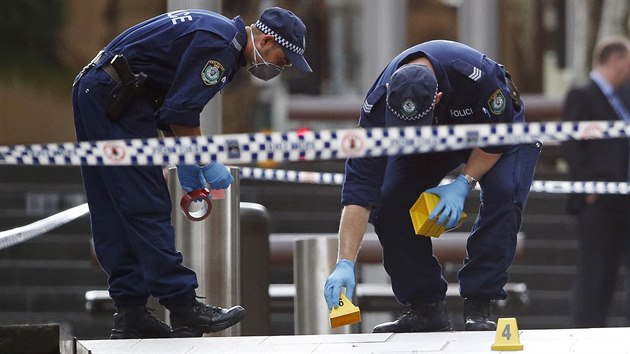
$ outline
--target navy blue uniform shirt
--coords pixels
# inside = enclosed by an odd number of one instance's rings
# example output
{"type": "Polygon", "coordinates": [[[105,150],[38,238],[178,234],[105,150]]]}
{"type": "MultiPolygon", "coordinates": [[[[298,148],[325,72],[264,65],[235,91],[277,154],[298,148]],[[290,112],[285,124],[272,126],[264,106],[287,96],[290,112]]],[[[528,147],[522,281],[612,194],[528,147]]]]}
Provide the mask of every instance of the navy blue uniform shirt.
{"type": "MultiPolygon", "coordinates": [[[[426,57],[432,64],[438,83],[438,90],[444,94],[435,109],[433,119],[427,117],[417,121],[417,125],[438,125],[489,123],[509,123],[523,120],[523,114],[515,114],[509,91],[505,79],[505,71],[503,67],[480,52],[466,45],[457,42],[442,40],[434,40],[417,45],[406,50],[395,57],[381,73],[368,92],[360,113],[359,126],[367,128],[385,126],[385,117],[387,89],[386,85],[395,71],[404,64],[419,57],[426,57]]],[[[386,157],[374,158],[348,159],[342,195],[342,205],[354,204],[375,207],[380,204],[380,189],[384,176],[386,157]]],[[[482,149],[493,154],[504,151],[506,147],[489,147],[482,149]]]]}
{"type": "Polygon", "coordinates": [[[162,128],[172,124],[195,127],[200,125],[199,114],[212,97],[231,81],[232,77],[246,62],[242,52],[247,42],[247,36],[244,23],[239,16],[231,20],[219,14],[203,10],[181,10],[167,13],[145,21],[130,28],[118,36],[105,47],[106,62],[115,55],[121,53],[127,58],[133,71],[147,74],[151,85],[166,94],[163,104],[157,113],[157,125],[162,128]]]}
{"type": "Polygon", "coordinates": [[[431,63],[435,72],[438,83],[438,89],[443,95],[435,110],[434,121],[418,122],[422,125],[442,124],[504,123],[513,122],[513,113],[509,91],[505,82],[505,73],[503,67],[476,50],[461,43],[442,40],[434,40],[417,45],[406,50],[394,58],[382,72],[374,84],[368,91],[361,113],[361,119],[359,125],[363,127],[385,126],[383,110],[373,112],[371,108],[380,100],[385,100],[386,94],[386,85],[395,71],[404,64],[419,57],[427,57],[431,63]]]}

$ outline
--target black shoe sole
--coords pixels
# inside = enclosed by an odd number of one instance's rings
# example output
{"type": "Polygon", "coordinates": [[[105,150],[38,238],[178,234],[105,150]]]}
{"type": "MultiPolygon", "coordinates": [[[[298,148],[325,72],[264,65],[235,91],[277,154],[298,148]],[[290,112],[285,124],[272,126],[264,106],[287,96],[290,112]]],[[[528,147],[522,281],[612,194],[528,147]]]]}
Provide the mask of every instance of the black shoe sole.
{"type": "Polygon", "coordinates": [[[226,329],[238,323],[244,319],[247,312],[243,309],[241,311],[235,310],[233,316],[222,322],[220,322],[210,325],[205,325],[197,326],[193,328],[187,327],[181,327],[173,329],[172,338],[178,338],[201,337],[205,333],[213,333],[221,331],[226,329]]]}
{"type": "Polygon", "coordinates": [[[452,327],[450,323],[446,326],[441,328],[435,329],[430,330],[430,332],[441,332],[452,331],[452,327]]]}
{"type": "Polygon", "coordinates": [[[465,331],[496,331],[496,325],[485,325],[487,324],[482,325],[476,324],[478,325],[466,325],[465,327],[465,331]]]}
{"type": "Polygon", "coordinates": [[[397,329],[393,331],[388,331],[378,330],[374,328],[372,333],[416,333],[437,332],[442,332],[451,331],[452,329],[450,323],[447,325],[442,327],[434,328],[436,327],[431,327],[424,329],[420,331],[400,331],[397,329]]]}
{"type": "Polygon", "coordinates": [[[171,338],[172,334],[170,333],[162,335],[153,334],[151,335],[142,335],[135,331],[126,331],[112,330],[110,337],[110,339],[134,339],[157,338],[171,338]]]}
{"type": "Polygon", "coordinates": [[[492,321],[488,319],[465,319],[464,324],[465,322],[464,331],[496,331],[497,326],[496,322],[492,321]]]}

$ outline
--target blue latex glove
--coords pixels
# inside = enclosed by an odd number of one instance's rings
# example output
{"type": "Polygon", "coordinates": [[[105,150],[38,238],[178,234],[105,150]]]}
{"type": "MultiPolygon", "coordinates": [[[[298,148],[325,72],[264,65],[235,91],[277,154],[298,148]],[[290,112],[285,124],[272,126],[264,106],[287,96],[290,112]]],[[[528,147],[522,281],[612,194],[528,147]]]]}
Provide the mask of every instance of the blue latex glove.
{"type": "Polygon", "coordinates": [[[221,163],[216,161],[200,168],[205,179],[210,185],[212,189],[225,189],[235,181],[228,169],[221,163]]]}
{"type": "Polygon", "coordinates": [[[465,200],[470,191],[470,187],[465,177],[460,174],[453,182],[447,185],[438,186],[425,191],[434,194],[440,196],[440,201],[429,216],[429,220],[434,220],[437,215],[441,212],[440,218],[438,220],[438,224],[443,224],[447,220],[444,228],[448,229],[456,226],[461,216],[463,209],[465,200]]]}
{"type": "Polygon", "coordinates": [[[326,281],[324,288],[324,296],[328,306],[329,310],[339,307],[339,303],[341,290],[342,286],[346,288],[346,295],[348,299],[352,301],[355,285],[354,262],[347,259],[342,259],[337,262],[335,270],[331,274],[326,281]]]}
{"type": "Polygon", "coordinates": [[[177,172],[179,179],[180,184],[183,190],[188,193],[194,190],[205,188],[206,182],[202,173],[201,167],[197,165],[177,165],[177,172]]]}

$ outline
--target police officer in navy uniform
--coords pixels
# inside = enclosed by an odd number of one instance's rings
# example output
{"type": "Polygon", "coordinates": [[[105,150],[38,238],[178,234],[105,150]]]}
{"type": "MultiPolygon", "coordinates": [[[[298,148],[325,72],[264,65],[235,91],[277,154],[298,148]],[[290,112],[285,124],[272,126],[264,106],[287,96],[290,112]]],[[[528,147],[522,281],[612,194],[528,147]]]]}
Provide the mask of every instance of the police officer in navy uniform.
{"type": "MultiPolygon", "coordinates": [[[[231,20],[216,13],[203,10],[186,10],[167,13],[145,21],[125,31],[108,44],[76,78],[73,91],[73,104],[76,133],[79,141],[118,139],[155,138],[161,130],[166,136],[200,136],[200,113],[209,100],[228,84],[240,68],[247,65],[251,74],[263,80],[270,80],[290,65],[307,72],[312,71],[304,58],[306,28],[302,21],[290,11],[275,7],[265,10],[255,24],[246,27],[240,16],[231,20]]],[[[245,318],[245,310],[238,305],[228,309],[206,305],[196,299],[197,278],[195,272],[182,265],[182,255],[175,249],[173,228],[170,221],[171,203],[161,166],[97,167],[84,166],[81,170],[91,215],[91,224],[96,254],[103,269],[108,275],[109,292],[117,308],[111,338],[139,338],[199,336],[228,328],[245,318]],[[172,328],[153,316],[145,306],[150,294],[169,310],[172,328]]],[[[183,189],[189,191],[205,187],[224,190],[234,181],[225,165],[217,161],[204,166],[178,165],[178,176],[183,189]]]]}
{"type": "MultiPolygon", "coordinates": [[[[351,158],[347,160],[342,195],[343,210],[339,230],[339,252],[336,267],[325,283],[324,294],[329,308],[338,307],[340,290],[345,287],[346,295],[351,299],[355,286],[354,264],[368,223],[372,223],[383,248],[383,265],[390,277],[394,294],[399,302],[411,308],[395,321],[377,325],[373,332],[425,332],[450,330],[451,326],[445,304],[447,286],[438,260],[434,257],[430,237],[416,236],[408,211],[421,193],[426,191],[440,196],[440,201],[429,217],[448,228],[454,227],[460,218],[466,197],[479,181],[481,189],[481,202],[479,213],[467,242],[467,257],[458,275],[461,295],[464,299],[465,330],[496,330],[496,325],[491,312],[494,301],[508,296],[503,288],[508,280],[508,269],[515,255],[516,239],[541,146],[537,144],[476,148],[470,150],[372,158],[351,158]],[[439,186],[440,180],[463,163],[464,167],[451,183],[439,186]]],[[[463,44],[450,41],[436,40],[417,45],[402,52],[385,68],[368,92],[360,114],[359,126],[366,128],[377,127],[524,122],[524,108],[516,89],[504,68],[481,53],[463,44]]]]}

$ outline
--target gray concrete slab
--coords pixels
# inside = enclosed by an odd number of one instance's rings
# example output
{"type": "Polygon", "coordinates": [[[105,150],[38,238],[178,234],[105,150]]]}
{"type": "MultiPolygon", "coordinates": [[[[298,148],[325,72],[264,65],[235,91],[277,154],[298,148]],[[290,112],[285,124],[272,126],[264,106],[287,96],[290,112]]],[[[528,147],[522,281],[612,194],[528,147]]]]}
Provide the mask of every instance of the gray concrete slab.
{"type": "MultiPolygon", "coordinates": [[[[416,353],[459,353],[463,354],[486,353],[500,353],[490,349],[495,340],[495,332],[435,332],[437,333],[371,334],[305,335],[299,336],[274,336],[208,337],[184,339],[100,340],[77,341],[77,354],[116,354],[157,353],[188,354],[193,353],[253,353],[257,354],[278,353],[310,354],[341,353],[355,354],[364,353],[386,353],[391,354],[416,353]]],[[[587,353],[592,354],[609,353],[630,354],[630,327],[617,328],[528,330],[520,330],[520,342],[525,348],[520,353],[587,353]]]]}

